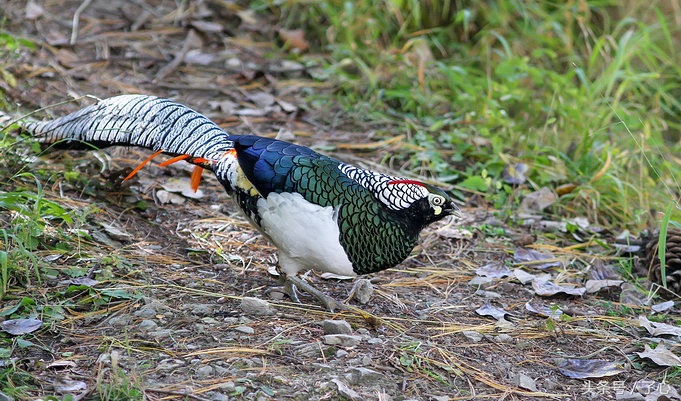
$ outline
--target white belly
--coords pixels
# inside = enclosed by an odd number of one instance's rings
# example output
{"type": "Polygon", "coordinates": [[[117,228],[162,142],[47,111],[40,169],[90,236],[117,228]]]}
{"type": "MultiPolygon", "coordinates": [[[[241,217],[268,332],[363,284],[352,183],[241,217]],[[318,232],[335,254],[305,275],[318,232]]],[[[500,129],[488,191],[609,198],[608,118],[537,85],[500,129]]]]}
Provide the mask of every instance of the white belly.
{"type": "Polygon", "coordinates": [[[336,221],[337,215],[335,210],[331,207],[322,207],[306,201],[299,193],[270,193],[267,198],[258,200],[257,205],[261,220],[261,230],[276,245],[280,252],[279,260],[282,271],[287,275],[294,275],[300,271],[310,269],[346,276],[355,276],[352,265],[339,241],[340,232],[336,221]]]}

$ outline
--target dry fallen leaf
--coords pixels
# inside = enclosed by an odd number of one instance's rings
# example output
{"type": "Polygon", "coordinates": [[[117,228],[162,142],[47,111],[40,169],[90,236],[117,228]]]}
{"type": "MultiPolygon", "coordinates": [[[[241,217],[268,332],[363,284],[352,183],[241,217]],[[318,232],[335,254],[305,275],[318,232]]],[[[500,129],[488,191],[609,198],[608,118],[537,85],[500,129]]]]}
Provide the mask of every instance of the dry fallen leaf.
{"type": "Polygon", "coordinates": [[[39,18],[39,17],[43,16],[45,11],[43,7],[36,2],[31,0],[26,4],[25,11],[25,15],[26,19],[30,19],[30,20],[39,18]]]}
{"type": "Polygon", "coordinates": [[[262,91],[251,93],[247,95],[248,99],[255,103],[258,107],[263,108],[273,105],[275,102],[275,98],[272,94],[262,91]]]}
{"type": "Polygon", "coordinates": [[[620,287],[624,280],[595,280],[591,279],[586,281],[585,286],[587,293],[595,293],[599,291],[604,288],[615,287],[620,287]]]}
{"type": "Polygon", "coordinates": [[[558,197],[554,191],[547,187],[542,187],[541,189],[529,194],[523,199],[519,208],[520,213],[536,213],[540,212],[557,201],[558,197]]]}
{"type": "Polygon", "coordinates": [[[298,29],[294,30],[279,30],[279,34],[280,38],[284,41],[284,46],[288,48],[292,48],[297,50],[302,53],[309,49],[309,42],[305,38],[305,31],[298,29]]]}
{"type": "Polygon", "coordinates": [[[522,284],[526,284],[531,282],[536,279],[544,279],[548,280],[551,276],[546,273],[537,274],[537,275],[529,273],[521,269],[514,269],[513,272],[514,277],[522,284]]]}
{"type": "Polygon", "coordinates": [[[681,327],[663,323],[653,322],[649,320],[644,316],[639,316],[638,320],[639,324],[647,330],[652,336],[668,335],[681,336],[681,327]]]}
{"type": "Polygon", "coordinates": [[[516,185],[523,184],[527,179],[525,174],[529,169],[526,163],[516,163],[514,164],[507,164],[503,171],[503,177],[504,181],[510,184],[516,185]]]}
{"type": "Polygon", "coordinates": [[[513,257],[515,262],[536,269],[542,270],[551,267],[557,267],[561,266],[561,262],[554,257],[553,255],[526,248],[517,248],[514,253],[513,257]]]}
{"type": "Polygon", "coordinates": [[[493,306],[489,302],[474,311],[481,316],[490,316],[498,320],[505,318],[508,312],[500,308],[493,306]]]}
{"type": "Polygon", "coordinates": [[[35,331],[39,329],[42,325],[42,321],[38,319],[32,318],[24,318],[20,319],[13,319],[0,322],[0,329],[10,334],[15,335],[20,335],[30,333],[35,331]]]}
{"type": "Polygon", "coordinates": [[[58,360],[48,364],[45,368],[48,369],[62,370],[65,369],[73,369],[77,367],[77,365],[74,361],[64,360],[58,360]]]}
{"type": "Polygon", "coordinates": [[[642,306],[648,304],[649,302],[648,294],[643,291],[635,285],[631,283],[624,282],[621,286],[622,290],[620,294],[620,303],[627,305],[631,305],[642,306]]]}
{"type": "Polygon", "coordinates": [[[560,293],[564,293],[568,295],[572,295],[581,296],[586,292],[586,289],[582,287],[571,287],[561,286],[554,283],[549,280],[536,279],[532,281],[532,286],[536,294],[542,296],[552,296],[560,293]]]}
{"type": "Polygon", "coordinates": [[[475,273],[480,276],[484,276],[494,278],[501,278],[509,276],[512,274],[511,270],[502,262],[493,262],[476,269],[475,273]]]}
{"type": "Polygon", "coordinates": [[[204,197],[204,192],[199,188],[195,193],[192,188],[190,179],[186,177],[182,177],[178,178],[169,178],[167,182],[162,185],[163,189],[169,192],[176,193],[180,193],[182,196],[193,199],[200,199],[204,197]]]}
{"type": "Polygon", "coordinates": [[[647,344],[644,345],[644,352],[638,352],[639,358],[647,358],[651,360],[656,364],[660,366],[681,366],[681,358],[680,358],[669,350],[668,350],[664,344],[660,343],[655,349],[651,349],[649,345],[647,344]]]}
{"type": "Polygon", "coordinates": [[[100,282],[97,282],[99,281],[86,277],[80,277],[78,278],[74,278],[66,280],[60,281],[59,284],[64,285],[84,285],[87,287],[92,287],[100,282]]]}
{"type": "Polygon", "coordinates": [[[130,241],[134,239],[132,235],[112,225],[104,223],[99,223],[104,229],[108,236],[115,240],[120,241],[130,241]]]}
{"type": "Polygon", "coordinates": [[[576,379],[599,378],[617,375],[626,371],[620,363],[596,359],[568,359],[558,366],[560,372],[565,376],[576,379]]]}
{"type": "Polygon", "coordinates": [[[525,308],[529,311],[536,314],[553,319],[559,319],[563,312],[562,310],[556,307],[555,308],[538,305],[533,305],[529,301],[525,304],[525,308]]]}
{"type": "Polygon", "coordinates": [[[53,383],[54,390],[58,393],[63,394],[71,393],[83,391],[87,389],[87,385],[85,382],[77,380],[73,380],[66,378],[56,378],[53,383]]]}

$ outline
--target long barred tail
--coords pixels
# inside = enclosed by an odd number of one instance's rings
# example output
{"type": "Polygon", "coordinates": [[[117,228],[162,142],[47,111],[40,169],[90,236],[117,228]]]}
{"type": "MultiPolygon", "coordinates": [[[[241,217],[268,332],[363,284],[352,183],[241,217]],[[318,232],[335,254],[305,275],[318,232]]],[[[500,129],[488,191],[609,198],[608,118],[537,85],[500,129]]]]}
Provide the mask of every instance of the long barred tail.
{"type": "Polygon", "coordinates": [[[217,156],[234,148],[228,133],[203,115],[185,106],[166,99],[144,95],[123,95],[103,100],[71,114],[53,120],[37,122],[33,121],[19,122],[20,126],[40,142],[68,148],[88,148],[88,144],[100,147],[120,145],[126,146],[138,146],[173,155],[187,155],[193,159],[213,159],[217,156]]]}
{"type": "Polygon", "coordinates": [[[52,144],[58,148],[86,149],[93,147],[105,147],[118,145],[143,147],[156,151],[153,155],[141,163],[126,179],[130,178],[154,157],[162,152],[176,157],[159,164],[163,166],[181,160],[197,165],[192,176],[192,185],[196,191],[204,167],[215,171],[219,179],[223,177],[234,159],[226,156],[234,151],[234,144],[229,134],[203,115],[185,106],[166,99],[144,95],[123,95],[103,100],[71,114],[48,121],[18,120],[18,126],[43,144],[52,144]]]}

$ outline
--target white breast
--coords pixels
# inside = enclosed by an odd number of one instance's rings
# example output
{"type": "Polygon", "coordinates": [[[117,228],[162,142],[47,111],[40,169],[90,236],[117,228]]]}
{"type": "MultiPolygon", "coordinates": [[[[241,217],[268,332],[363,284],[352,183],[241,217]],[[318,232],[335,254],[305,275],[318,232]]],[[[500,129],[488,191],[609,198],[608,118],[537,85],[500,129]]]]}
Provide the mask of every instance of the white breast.
{"type": "Polygon", "coordinates": [[[299,193],[270,193],[267,198],[258,200],[257,205],[261,220],[261,230],[276,245],[280,252],[279,261],[283,272],[288,275],[293,275],[302,270],[313,269],[345,276],[355,276],[352,265],[339,241],[340,232],[336,222],[337,212],[331,207],[322,207],[306,201],[299,193]]]}

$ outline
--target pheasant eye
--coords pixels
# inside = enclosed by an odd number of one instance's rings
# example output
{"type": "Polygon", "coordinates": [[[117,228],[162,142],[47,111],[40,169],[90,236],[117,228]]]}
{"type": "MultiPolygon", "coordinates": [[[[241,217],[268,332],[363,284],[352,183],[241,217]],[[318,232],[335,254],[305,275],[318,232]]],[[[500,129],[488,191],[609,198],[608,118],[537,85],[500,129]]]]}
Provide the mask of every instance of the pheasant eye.
{"type": "Polygon", "coordinates": [[[432,204],[435,206],[440,206],[444,204],[444,198],[440,196],[433,196],[431,200],[432,204]]]}

